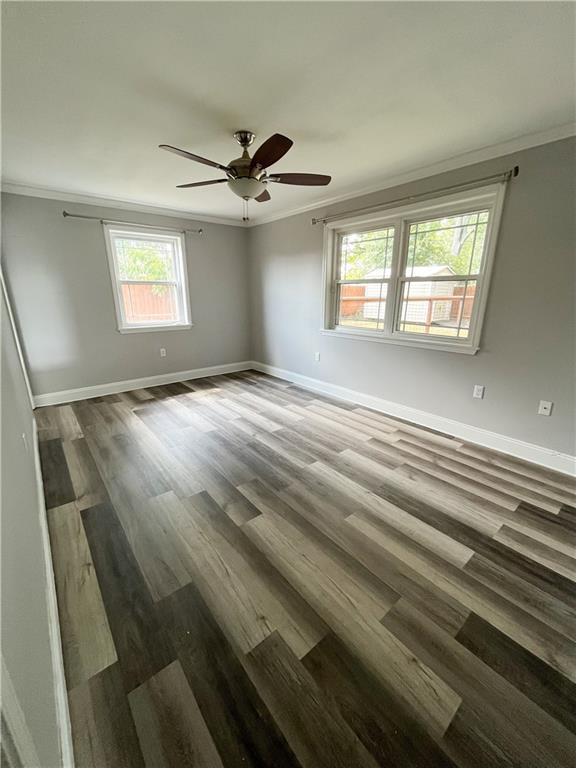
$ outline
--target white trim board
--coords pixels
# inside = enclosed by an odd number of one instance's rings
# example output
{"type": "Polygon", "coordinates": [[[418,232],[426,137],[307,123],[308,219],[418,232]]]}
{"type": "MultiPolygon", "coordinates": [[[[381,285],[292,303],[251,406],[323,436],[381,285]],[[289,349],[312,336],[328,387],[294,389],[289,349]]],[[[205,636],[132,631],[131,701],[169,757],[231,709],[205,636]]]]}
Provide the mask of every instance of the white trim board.
{"type": "Polygon", "coordinates": [[[364,393],[253,360],[252,367],[256,370],[290,381],[308,389],[351,402],[439,431],[477,445],[501,452],[526,461],[572,476],[576,476],[576,457],[507,436],[430,413],[364,393]]]}
{"type": "Polygon", "coordinates": [[[28,397],[31,409],[34,407],[34,401],[28,373],[24,358],[22,347],[18,333],[7,285],[4,276],[1,266],[0,267],[0,279],[1,289],[9,319],[10,326],[12,333],[18,356],[22,373],[24,378],[28,397]]]}
{"type": "Polygon", "coordinates": [[[177,372],[163,374],[141,378],[113,382],[80,388],[58,391],[34,396],[34,407],[39,407],[60,404],[123,392],[153,386],[163,385],[193,379],[247,370],[253,367],[252,361],[244,361],[240,362],[218,365],[177,372]]]}
{"type": "Polygon", "coordinates": [[[37,424],[33,417],[33,448],[40,524],[46,581],[46,598],[54,689],[61,756],[63,768],[74,768],[75,764],[64,665],[56,591],[51,549],[44,496],[40,459],[37,424]]]}

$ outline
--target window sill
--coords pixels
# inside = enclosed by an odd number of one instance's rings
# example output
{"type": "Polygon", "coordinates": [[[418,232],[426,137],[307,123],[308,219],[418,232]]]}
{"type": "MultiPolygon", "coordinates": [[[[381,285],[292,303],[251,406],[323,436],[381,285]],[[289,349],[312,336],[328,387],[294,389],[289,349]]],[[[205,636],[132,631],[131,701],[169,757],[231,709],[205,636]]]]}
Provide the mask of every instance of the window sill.
{"type": "Polygon", "coordinates": [[[192,328],[193,323],[186,324],[179,324],[161,325],[124,327],[118,328],[118,331],[123,334],[139,333],[146,332],[175,331],[173,330],[186,330],[192,328]]]}
{"type": "Polygon", "coordinates": [[[347,330],[320,328],[320,333],[324,335],[341,338],[389,344],[414,348],[457,353],[461,354],[474,355],[478,352],[479,347],[460,345],[438,341],[404,339],[400,338],[386,337],[378,333],[362,331],[358,332],[347,330]]]}

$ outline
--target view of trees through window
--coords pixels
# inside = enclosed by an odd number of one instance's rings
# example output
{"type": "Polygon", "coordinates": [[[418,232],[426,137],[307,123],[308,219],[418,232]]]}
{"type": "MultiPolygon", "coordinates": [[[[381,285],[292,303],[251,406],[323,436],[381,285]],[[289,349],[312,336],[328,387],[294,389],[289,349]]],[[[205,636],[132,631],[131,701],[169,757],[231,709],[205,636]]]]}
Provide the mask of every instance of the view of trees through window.
{"type": "Polygon", "coordinates": [[[415,266],[446,266],[455,275],[477,274],[480,268],[488,219],[488,211],[482,211],[411,224],[409,231],[408,254],[405,275],[410,276],[416,272],[415,266]]]}
{"type": "Polygon", "coordinates": [[[181,289],[178,262],[180,256],[175,239],[158,237],[153,234],[133,236],[127,233],[120,233],[112,235],[112,242],[119,282],[119,289],[125,323],[132,325],[146,325],[160,323],[174,323],[179,320],[181,311],[178,293],[181,289]]]}
{"type": "MultiPolygon", "coordinates": [[[[467,338],[476,292],[476,280],[449,280],[455,278],[480,274],[489,216],[487,209],[408,224],[407,239],[403,273],[400,278],[403,283],[400,313],[397,330],[412,333],[467,338]]],[[[341,235],[338,283],[338,325],[377,330],[383,329],[394,247],[395,228],[391,226],[383,229],[341,235]]]]}
{"type": "Polygon", "coordinates": [[[160,281],[174,281],[174,247],[172,242],[119,238],[115,238],[115,244],[118,261],[119,276],[121,280],[134,280],[155,282],[160,281]]]}
{"type": "Polygon", "coordinates": [[[394,227],[381,230],[346,234],[342,239],[340,280],[352,280],[371,279],[375,277],[382,277],[390,272],[393,251],[394,237],[394,227]],[[373,275],[375,271],[379,271],[377,275],[373,275]]]}

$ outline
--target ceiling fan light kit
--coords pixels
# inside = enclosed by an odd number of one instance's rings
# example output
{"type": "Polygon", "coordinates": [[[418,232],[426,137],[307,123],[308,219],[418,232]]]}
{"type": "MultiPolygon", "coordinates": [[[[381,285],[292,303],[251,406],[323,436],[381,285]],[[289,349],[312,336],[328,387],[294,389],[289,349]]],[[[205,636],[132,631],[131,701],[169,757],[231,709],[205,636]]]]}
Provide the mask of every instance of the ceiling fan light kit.
{"type": "Polygon", "coordinates": [[[253,177],[241,177],[230,179],[228,182],[228,187],[238,196],[245,199],[255,199],[263,192],[266,182],[253,177]]]}
{"type": "Polygon", "coordinates": [[[331,180],[330,176],[318,174],[284,173],[268,174],[266,169],[282,158],[294,143],[288,138],[280,134],[274,134],[259,147],[251,158],[247,149],[254,142],[255,135],[252,131],[239,130],[233,136],[243,149],[242,156],[231,161],[226,166],[170,145],[161,144],[159,147],[190,160],[217,168],[225,172],[227,178],[178,185],[179,188],[189,188],[217,184],[226,182],[231,191],[244,201],[244,221],[248,220],[248,201],[253,199],[260,203],[271,199],[267,186],[268,182],[307,186],[323,186],[329,184],[331,180]]]}

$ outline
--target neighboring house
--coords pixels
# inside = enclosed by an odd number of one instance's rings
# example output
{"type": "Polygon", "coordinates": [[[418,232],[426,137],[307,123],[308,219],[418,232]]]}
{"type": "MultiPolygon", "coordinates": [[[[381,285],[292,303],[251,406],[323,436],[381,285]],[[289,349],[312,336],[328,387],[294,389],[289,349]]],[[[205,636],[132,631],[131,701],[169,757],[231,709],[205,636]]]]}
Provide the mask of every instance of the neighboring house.
{"type": "MultiPolygon", "coordinates": [[[[410,286],[410,299],[402,314],[403,322],[423,323],[432,322],[449,322],[452,315],[452,303],[459,304],[459,302],[445,301],[429,301],[435,297],[441,297],[454,294],[454,283],[436,282],[431,280],[424,282],[413,282],[410,286]],[[414,299],[421,296],[423,300],[419,301],[414,299]]],[[[446,265],[413,266],[412,277],[428,277],[432,278],[454,274],[453,270],[446,265]]],[[[364,319],[377,319],[384,311],[384,306],[378,301],[365,304],[363,313],[364,319]]],[[[376,284],[367,284],[365,288],[365,298],[378,298],[380,294],[380,286],[376,284]]],[[[383,277],[383,271],[380,267],[368,274],[366,278],[373,279],[383,277]]]]}
{"type": "MultiPolygon", "coordinates": [[[[402,312],[402,320],[407,323],[440,324],[452,325],[458,318],[461,303],[458,297],[462,295],[463,289],[457,284],[444,281],[435,281],[434,277],[442,277],[455,274],[447,264],[435,264],[413,267],[412,277],[430,277],[430,281],[417,281],[410,284],[409,299],[402,312]]],[[[380,297],[380,284],[367,285],[355,286],[359,302],[350,302],[352,306],[346,308],[349,314],[357,314],[361,306],[362,319],[375,320],[384,316],[384,301],[377,301],[380,297]]],[[[382,269],[375,269],[365,276],[372,280],[384,277],[382,269]]],[[[472,296],[466,298],[464,309],[464,318],[468,320],[472,302],[472,296]]]]}
{"type": "MultiPolygon", "coordinates": [[[[462,310],[461,324],[464,328],[468,326],[472,310],[475,290],[475,282],[469,282],[464,302],[462,298],[465,288],[461,281],[440,281],[435,278],[455,275],[454,271],[447,265],[414,266],[411,277],[430,279],[409,282],[409,293],[402,303],[401,323],[429,326],[457,327],[462,310]]],[[[361,283],[345,285],[342,296],[341,317],[345,324],[360,325],[371,325],[379,319],[383,320],[385,308],[386,285],[382,286],[382,298],[380,293],[381,287],[380,283],[366,284],[361,283]]],[[[389,271],[385,276],[381,267],[367,274],[366,279],[381,279],[390,277],[389,271]]]]}

